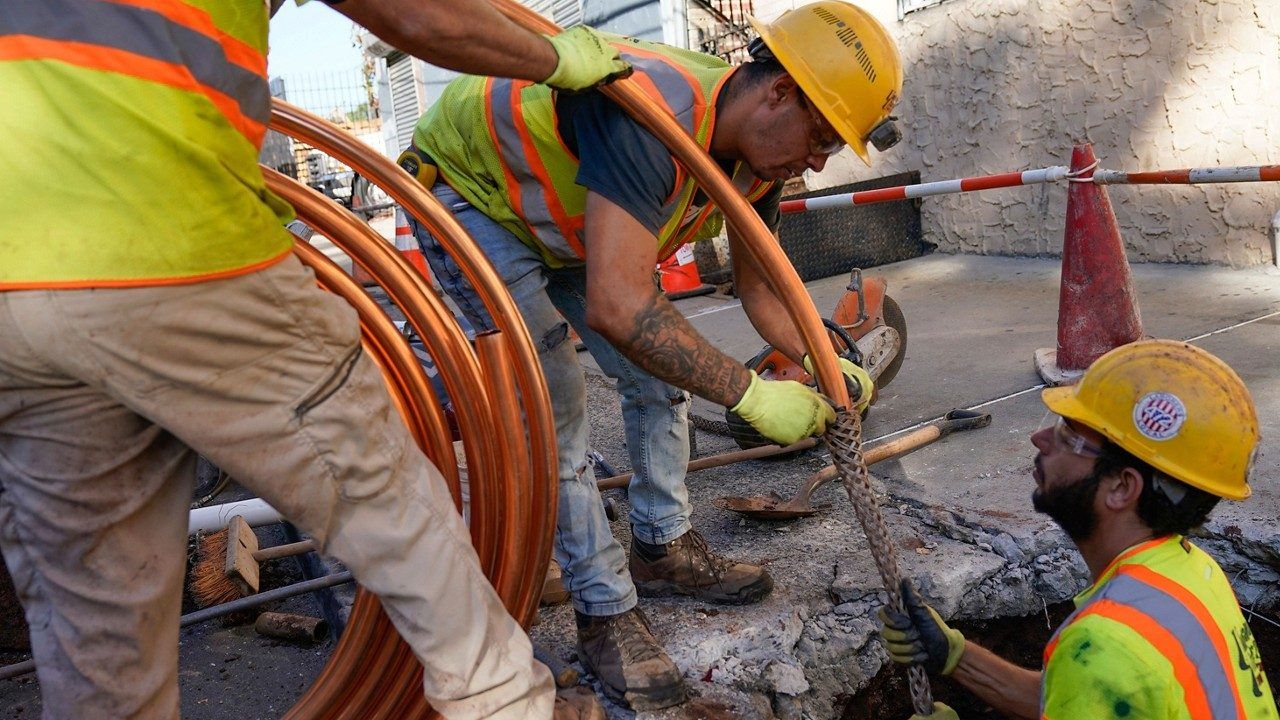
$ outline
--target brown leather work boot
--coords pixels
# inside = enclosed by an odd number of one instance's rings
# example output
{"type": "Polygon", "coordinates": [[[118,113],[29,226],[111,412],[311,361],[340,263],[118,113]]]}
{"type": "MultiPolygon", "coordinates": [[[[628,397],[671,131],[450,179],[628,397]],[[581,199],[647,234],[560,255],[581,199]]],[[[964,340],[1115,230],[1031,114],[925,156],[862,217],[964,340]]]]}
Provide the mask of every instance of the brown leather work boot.
{"type": "Polygon", "coordinates": [[[647,545],[633,536],[631,545],[629,566],[631,575],[639,595],[649,597],[684,595],[715,603],[733,605],[750,604],[762,600],[773,588],[772,578],[763,567],[734,561],[715,555],[698,532],[691,528],[686,534],[663,546],[647,545]]]}
{"type": "Polygon", "coordinates": [[[587,688],[579,686],[567,689],[557,693],[553,709],[552,720],[606,720],[606,715],[603,708],[593,693],[587,688]]]}
{"type": "Polygon", "coordinates": [[[602,617],[590,617],[575,612],[577,620],[579,658],[585,667],[599,679],[607,696],[627,704],[635,711],[655,710],[679,704],[687,699],[682,674],[653,636],[644,617],[637,607],[617,615],[602,617]]]}

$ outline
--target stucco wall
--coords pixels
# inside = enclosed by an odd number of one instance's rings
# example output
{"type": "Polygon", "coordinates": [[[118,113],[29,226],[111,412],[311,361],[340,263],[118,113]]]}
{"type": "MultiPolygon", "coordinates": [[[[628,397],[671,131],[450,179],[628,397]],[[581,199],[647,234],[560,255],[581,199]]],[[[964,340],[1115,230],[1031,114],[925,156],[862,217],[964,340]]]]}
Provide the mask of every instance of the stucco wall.
{"type": "MultiPolygon", "coordinates": [[[[904,123],[905,141],[865,169],[848,151],[833,159],[825,172],[805,178],[813,189],[917,168],[925,181],[1069,163],[1073,142],[1090,141],[1104,168],[1134,171],[1202,166],[1280,164],[1280,0],[951,0],[897,19],[893,0],[863,0],[899,40],[906,70],[903,100],[896,113],[904,123]]],[[[1280,184],[1116,187],[1108,188],[1131,260],[1250,265],[1273,261],[1269,236],[1272,216],[1280,209],[1280,184]]],[[[1020,255],[1057,254],[1061,249],[1066,192],[1063,186],[1039,186],[925,200],[923,208],[926,237],[944,251],[1020,255]]],[[[768,19],[799,2],[756,1],[758,15],[768,19]]]]}

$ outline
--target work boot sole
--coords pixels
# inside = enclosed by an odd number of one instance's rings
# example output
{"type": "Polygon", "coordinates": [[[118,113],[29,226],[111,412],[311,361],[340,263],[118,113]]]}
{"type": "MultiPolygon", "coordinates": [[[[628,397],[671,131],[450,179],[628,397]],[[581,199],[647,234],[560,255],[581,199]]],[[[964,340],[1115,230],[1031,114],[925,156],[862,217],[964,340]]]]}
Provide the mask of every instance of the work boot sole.
{"type": "Polygon", "coordinates": [[[771,577],[766,574],[754,582],[743,587],[734,593],[719,592],[713,587],[692,587],[666,580],[657,580],[634,582],[637,592],[641,597],[662,597],[685,596],[721,605],[745,605],[759,602],[771,592],[774,586],[771,577]]]}
{"type": "Polygon", "coordinates": [[[623,693],[602,682],[601,686],[606,696],[615,701],[626,705],[637,712],[658,710],[678,705],[687,701],[688,697],[683,682],[677,684],[650,688],[632,688],[623,693]]]}
{"type": "Polygon", "coordinates": [[[633,687],[624,692],[607,684],[580,652],[584,667],[596,677],[605,695],[613,701],[623,704],[638,712],[643,711],[657,710],[678,705],[686,701],[688,697],[683,678],[676,676],[667,684],[651,687],[633,687]]]}

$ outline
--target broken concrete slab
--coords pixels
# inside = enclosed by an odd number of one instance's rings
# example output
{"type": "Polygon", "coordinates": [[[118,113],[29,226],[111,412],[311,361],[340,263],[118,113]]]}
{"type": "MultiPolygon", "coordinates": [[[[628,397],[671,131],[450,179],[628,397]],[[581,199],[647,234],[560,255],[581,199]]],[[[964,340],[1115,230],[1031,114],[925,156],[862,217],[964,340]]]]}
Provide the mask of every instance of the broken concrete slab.
{"type": "MultiPolygon", "coordinates": [[[[1070,598],[1087,584],[1087,570],[1064,534],[1030,507],[1032,449],[1028,439],[1046,417],[1032,360],[1035,349],[1052,343],[1056,334],[1058,260],[935,255],[879,268],[908,317],[909,337],[906,363],[864,426],[867,441],[892,436],[954,408],[986,404],[994,419],[989,428],[954,435],[908,456],[876,466],[874,485],[905,576],[913,578],[945,617],[980,618],[1041,614],[1047,605],[1070,598]]],[[[786,495],[829,460],[817,449],[787,460],[765,460],[695,473],[689,481],[695,524],[718,553],[766,564],[777,582],[774,594],[755,607],[719,608],[688,600],[641,600],[657,634],[688,678],[769,697],[776,717],[836,718],[842,699],[864,687],[887,661],[875,636],[874,610],[882,601],[880,582],[858,522],[838,484],[822,489],[814,501],[832,503],[830,510],[787,524],[746,520],[713,506],[716,497],[777,491],[786,495]]],[[[1263,613],[1279,603],[1280,533],[1273,528],[1280,502],[1275,482],[1280,476],[1280,375],[1274,364],[1280,305],[1280,277],[1274,271],[1134,264],[1135,287],[1148,334],[1196,340],[1235,367],[1253,391],[1262,419],[1263,441],[1253,499],[1220,507],[1199,542],[1224,564],[1246,606],[1263,613]]],[[[699,330],[736,358],[750,358],[761,346],[740,308],[730,301],[699,297],[678,304],[699,330]]],[[[589,375],[594,446],[620,467],[626,465],[616,401],[606,380],[589,375]]],[[[557,637],[572,646],[572,614],[561,609],[544,613],[536,638],[557,637]]],[[[845,277],[834,277],[807,284],[819,309],[830,310],[844,289],[845,277]]],[[[698,433],[701,455],[737,449],[727,437],[698,433]]],[[[614,529],[624,543],[629,535],[624,524],[614,529]]],[[[693,406],[718,418],[721,409],[693,406]]],[[[614,718],[629,715],[614,707],[614,718]]]]}

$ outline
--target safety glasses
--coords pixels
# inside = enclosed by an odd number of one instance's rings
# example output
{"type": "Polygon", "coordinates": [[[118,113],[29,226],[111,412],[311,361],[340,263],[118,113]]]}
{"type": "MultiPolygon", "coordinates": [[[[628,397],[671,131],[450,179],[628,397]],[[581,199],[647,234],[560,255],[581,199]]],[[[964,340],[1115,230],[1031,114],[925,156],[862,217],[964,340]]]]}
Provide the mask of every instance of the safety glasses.
{"type": "Polygon", "coordinates": [[[839,134],[825,119],[801,91],[797,90],[797,97],[799,102],[807,111],[812,122],[812,127],[809,134],[809,148],[811,153],[817,155],[831,155],[844,148],[845,143],[839,134]]]}
{"type": "Polygon", "coordinates": [[[1086,439],[1073,429],[1065,418],[1058,416],[1053,427],[1053,437],[1056,444],[1059,448],[1076,455],[1087,458],[1098,458],[1102,452],[1102,447],[1086,439]]]}

